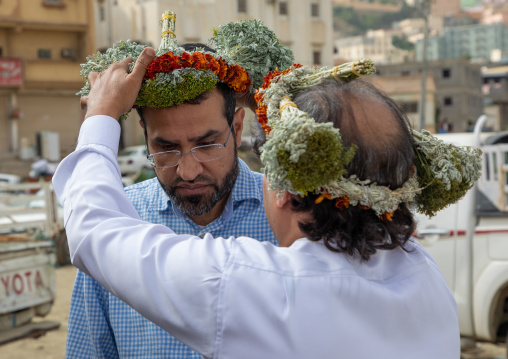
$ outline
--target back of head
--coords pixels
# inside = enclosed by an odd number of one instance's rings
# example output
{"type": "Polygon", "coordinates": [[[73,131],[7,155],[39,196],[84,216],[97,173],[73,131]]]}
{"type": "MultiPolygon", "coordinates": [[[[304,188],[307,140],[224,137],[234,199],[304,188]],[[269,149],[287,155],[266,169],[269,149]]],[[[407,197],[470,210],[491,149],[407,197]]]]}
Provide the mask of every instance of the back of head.
{"type": "MultiPolygon", "coordinates": [[[[346,146],[356,145],[357,149],[353,158],[347,166],[347,176],[355,175],[361,180],[366,180],[394,190],[401,187],[412,175],[414,158],[413,141],[406,116],[396,103],[369,83],[360,79],[349,82],[325,80],[320,84],[304,90],[295,96],[294,101],[300,110],[306,112],[318,123],[330,122],[340,129],[343,142],[346,146]]],[[[311,220],[300,223],[301,230],[312,240],[322,240],[330,250],[344,253],[366,260],[379,249],[393,249],[404,245],[414,231],[415,225],[412,215],[405,203],[401,203],[391,218],[380,217],[371,209],[361,205],[337,208],[335,201],[327,200],[316,205],[317,194],[309,194],[304,197],[295,196],[293,203],[294,210],[298,212],[309,212],[311,220]]]]}

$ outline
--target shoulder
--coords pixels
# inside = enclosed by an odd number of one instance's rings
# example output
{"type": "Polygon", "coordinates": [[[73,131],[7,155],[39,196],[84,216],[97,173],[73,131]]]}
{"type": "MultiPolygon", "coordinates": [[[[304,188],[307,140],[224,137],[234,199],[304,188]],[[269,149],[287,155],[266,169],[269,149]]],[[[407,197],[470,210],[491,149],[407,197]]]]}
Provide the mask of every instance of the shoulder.
{"type": "Polygon", "coordinates": [[[145,197],[147,198],[152,195],[156,189],[160,186],[157,178],[151,178],[153,179],[146,180],[127,187],[124,189],[126,194],[128,198],[132,201],[141,197],[145,197]]]}
{"type": "Polygon", "coordinates": [[[239,173],[235,184],[234,193],[240,197],[251,197],[259,199],[262,199],[262,189],[263,175],[260,173],[251,170],[244,161],[238,158],[239,166],[239,173]]]}

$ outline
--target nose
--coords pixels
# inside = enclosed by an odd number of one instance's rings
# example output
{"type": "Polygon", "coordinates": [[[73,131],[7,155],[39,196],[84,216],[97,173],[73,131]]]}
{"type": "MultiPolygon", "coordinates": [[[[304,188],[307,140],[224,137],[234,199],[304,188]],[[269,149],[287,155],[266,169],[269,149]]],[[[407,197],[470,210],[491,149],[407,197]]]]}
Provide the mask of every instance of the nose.
{"type": "Polygon", "coordinates": [[[177,175],[181,178],[186,181],[193,181],[198,175],[202,173],[203,169],[202,163],[197,160],[191,153],[185,153],[180,160],[178,164],[176,169],[177,175]]]}

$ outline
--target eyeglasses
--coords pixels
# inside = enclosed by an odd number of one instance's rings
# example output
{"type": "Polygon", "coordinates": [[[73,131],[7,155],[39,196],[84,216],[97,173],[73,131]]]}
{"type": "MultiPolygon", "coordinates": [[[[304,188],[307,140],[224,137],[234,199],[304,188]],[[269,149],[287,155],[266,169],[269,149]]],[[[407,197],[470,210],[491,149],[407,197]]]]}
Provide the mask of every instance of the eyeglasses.
{"type": "Polygon", "coordinates": [[[231,133],[233,122],[232,122],[225,142],[222,144],[213,144],[193,147],[189,152],[183,153],[177,150],[168,151],[155,153],[147,156],[147,158],[153,168],[169,168],[177,166],[183,157],[185,155],[190,153],[198,162],[207,162],[219,159],[224,156],[224,149],[225,149],[231,133]]]}

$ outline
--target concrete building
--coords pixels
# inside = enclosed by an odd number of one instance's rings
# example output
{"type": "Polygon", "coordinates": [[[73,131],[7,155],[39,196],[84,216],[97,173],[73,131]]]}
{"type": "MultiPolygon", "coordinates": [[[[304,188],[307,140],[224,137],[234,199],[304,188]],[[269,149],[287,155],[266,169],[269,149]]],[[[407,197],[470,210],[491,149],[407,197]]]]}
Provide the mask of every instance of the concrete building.
{"type": "MultiPolygon", "coordinates": [[[[333,66],[333,45],[332,0],[184,0],[95,0],[96,34],[97,48],[107,48],[117,41],[129,39],[156,47],[160,44],[160,15],[167,10],[176,12],[176,35],[179,43],[194,42],[206,43],[212,34],[211,29],[227,22],[245,19],[260,19],[270,28],[274,30],[281,42],[293,50],[297,62],[306,65],[318,65],[333,66]]],[[[135,113],[124,125],[124,142],[126,146],[142,143],[144,139],[138,125],[137,117],[135,113]]],[[[246,130],[252,127],[253,114],[248,110],[246,130]]],[[[249,137],[249,131],[245,131],[245,136],[249,137]]]]}
{"type": "Polygon", "coordinates": [[[211,36],[211,29],[229,21],[236,21],[244,19],[260,19],[277,34],[281,42],[292,49],[298,62],[307,65],[322,65],[331,66],[333,62],[332,0],[270,0],[264,1],[252,0],[164,0],[95,0],[96,32],[97,48],[108,48],[116,41],[129,39],[156,46],[160,44],[160,16],[166,10],[172,10],[177,14],[176,35],[179,42],[206,42],[211,36]]]}
{"type": "Polygon", "coordinates": [[[485,113],[488,118],[486,126],[493,131],[504,131],[508,130],[508,66],[499,66],[501,67],[482,68],[482,75],[483,79],[482,92],[484,97],[485,113]]]}
{"type": "Polygon", "coordinates": [[[2,0],[0,8],[0,154],[2,158],[13,157],[23,153],[29,160],[33,155],[32,150],[39,140],[49,139],[49,145],[56,150],[51,153],[50,160],[57,160],[71,151],[76,141],[82,115],[79,105],[79,98],[75,95],[84,84],[79,75],[80,65],[88,54],[95,50],[93,31],[94,22],[92,0],[2,0]],[[52,131],[51,136],[36,136],[41,131],[52,131]]]}
{"type": "Polygon", "coordinates": [[[430,0],[430,15],[435,16],[442,17],[453,16],[461,12],[461,4],[460,0],[430,0]]]}
{"type": "MultiPolygon", "coordinates": [[[[430,60],[436,60],[466,58],[476,61],[481,62],[495,61],[497,52],[505,53],[508,52],[508,28],[502,23],[494,23],[496,24],[484,25],[482,24],[444,28],[441,36],[430,36],[428,39],[427,58],[430,60]]],[[[421,62],[423,42],[421,40],[416,42],[416,59],[421,62]]]]}
{"type": "Polygon", "coordinates": [[[366,35],[341,38],[335,40],[335,48],[337,49],[336,58],[346,59],[348,61],[366,57],[371,59],[377,64],[385,64],[406,62],[413,59],[413,51],[399,49],[393,45],[392,40],[393,36],[404,36],[403,32],[398,29],[382,29],[378,30],[369,30],[366,35]]]}
{"type": "Polygon", "coordinates": [[[353,8],[356,12],[365,13],[399,13],[402,7],[402,4],[385,4],[377,2],[373,2],[368,0],[333,0],[333,4],[337,6],[348,7],[353,8]]]}
{"type": "MultiPolygon", "coordinates": [[[[482,82],[482,78],[480,66],[472,63],[465,59],[459,59],[457,60],[450,60],[432,61],[428,63],[428,73],[433,75],[435,83],[436,93],[436,101],[435,122],[438,127],[447,127],[449,131],[456,132],[462,132],[471,130],[478,117],[483,113],[483,99],[481,90],[482,82]]],[[[394,65],[385,65],[377,66],[377,70],[376,74],[382,76],[394,75],[401,76],[421,75],[422,67],[421,63],[414,62],[394,65]]]]}

